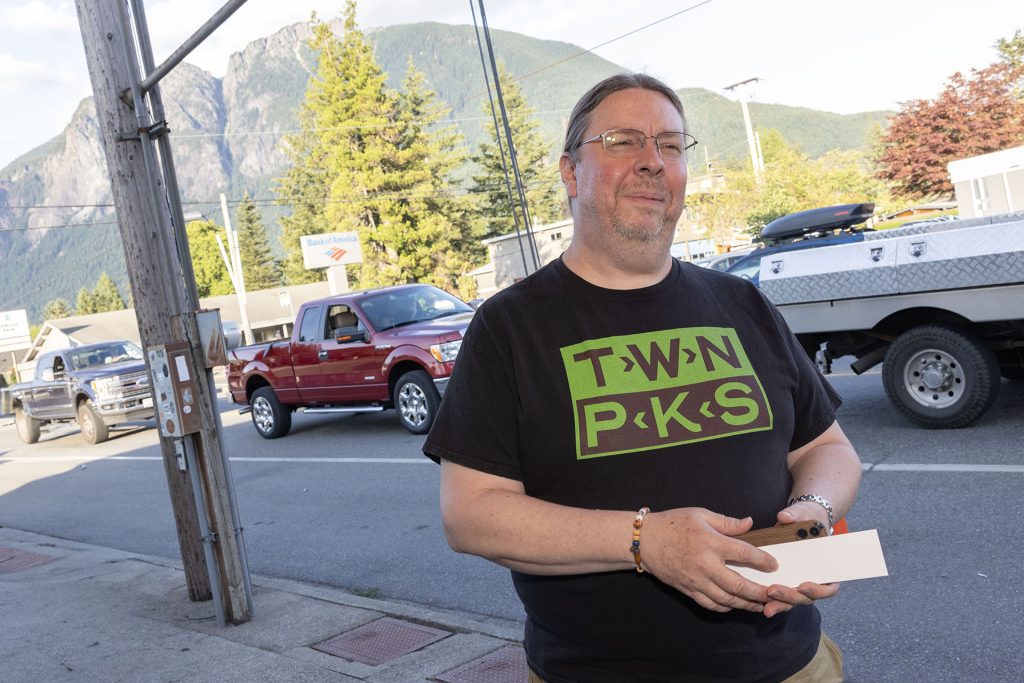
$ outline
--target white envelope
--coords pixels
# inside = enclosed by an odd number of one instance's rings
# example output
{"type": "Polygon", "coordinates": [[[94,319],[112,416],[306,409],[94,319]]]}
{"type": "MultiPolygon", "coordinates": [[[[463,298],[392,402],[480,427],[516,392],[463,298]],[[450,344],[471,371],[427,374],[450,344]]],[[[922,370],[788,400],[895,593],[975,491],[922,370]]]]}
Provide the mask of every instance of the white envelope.
{"type": "Polygon", "coordinates": [[[876,529],[813,539],[782,543],[761,547],[778,561],[779,567],[775,572],[767,573],[745,567],[728,564],[730,568],[750,580],[766,586],[776,584],[795,587],[804,582],[827,583],[885,576],[888,572],[876,529]]]}

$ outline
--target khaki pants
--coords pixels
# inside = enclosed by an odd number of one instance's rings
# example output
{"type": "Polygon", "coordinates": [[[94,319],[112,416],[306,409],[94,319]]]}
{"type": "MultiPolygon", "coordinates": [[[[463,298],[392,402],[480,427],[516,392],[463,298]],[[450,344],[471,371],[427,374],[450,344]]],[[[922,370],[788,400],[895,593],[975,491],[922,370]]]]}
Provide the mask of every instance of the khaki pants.
{"type": "MultiPolygon", "coordinates": [[[[785,680],[783,683],[843,683],[843,660],[841,651],[836,644],[822,632],[817,651],[815,655],[805,668],[785,680]]],[[[528,683],[546,683],[530,669],[528,683]]]]}

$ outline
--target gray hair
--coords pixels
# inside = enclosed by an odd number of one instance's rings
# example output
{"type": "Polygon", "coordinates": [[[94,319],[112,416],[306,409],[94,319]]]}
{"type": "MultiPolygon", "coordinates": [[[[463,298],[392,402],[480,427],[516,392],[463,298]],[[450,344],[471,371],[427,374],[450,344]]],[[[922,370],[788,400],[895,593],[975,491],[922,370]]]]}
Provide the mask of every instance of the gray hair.
{"type": "Polygon", "coordinates": [[[677,94],[662,81],[643,73],[620,73],[607,78],[598,83],[585,93],[576,104],[569,118],[563,151],[575,162],[582,142],[584,133],[589,123],[590,115],[606,97],[618,91],[635,88],[650,90],[664,95],[673,105],[683,120],[683,132],[686,132],[686,122],[682,104],[677,94]]]}

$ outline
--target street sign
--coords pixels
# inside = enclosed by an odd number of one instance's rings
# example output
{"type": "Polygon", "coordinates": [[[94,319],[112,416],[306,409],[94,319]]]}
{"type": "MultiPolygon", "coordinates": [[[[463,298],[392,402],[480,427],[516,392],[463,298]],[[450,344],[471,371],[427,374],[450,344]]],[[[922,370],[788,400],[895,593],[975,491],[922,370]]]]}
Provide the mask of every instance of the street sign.
{"type": "Polygon", "coordinates": [[[311,269],[358,263],[362,261],[361,247],[357,232],[343,232],[301,236],[300,240],[305,268],[311,269]]]}
{"type": "Polygon", "coordinates": [[[0,312],[0,352],[17,350],[29,347],[32,342],[29,332],[27,313],[25,309],[19,309],[0,312]]]}

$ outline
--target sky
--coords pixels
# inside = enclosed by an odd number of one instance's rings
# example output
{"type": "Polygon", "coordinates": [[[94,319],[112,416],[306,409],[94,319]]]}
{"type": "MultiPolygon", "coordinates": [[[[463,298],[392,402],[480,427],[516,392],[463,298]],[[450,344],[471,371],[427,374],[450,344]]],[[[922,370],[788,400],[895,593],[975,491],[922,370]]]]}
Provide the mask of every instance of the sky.
{"type": "MultiPolygon", "coordinates": [[[[951,73],[983,67],[996,60],[994,41],[1024,27],[1024,4],[1019,0],[861,0],[852,3],[833,0],[557,0],[483,0],[490,27],[578,45],[628,69],[650,72],[675,88],[701,87],[720,92],[725,86],[754,77],[762,79],[748,93],[754,100],[846,113],[897,108],[902,101],[936,96],[951,73]]],[[[82,98],[92,94],[73,0],[0,0],[0,167],[62,132],[82,98]]],[[[216,76],[222,76],[232,53],[286,25],[307,19],[314,10],[324,20],[340,14],[343,0],[249,0],[187,59],[216,76]]],[[[360,0],[356,17],[361,28],[427,21],[471,25],[470,0],[360,0]]],[[[224,0],[146,0],[145,8],[158,64],[222,5],[224,0]]]]}

